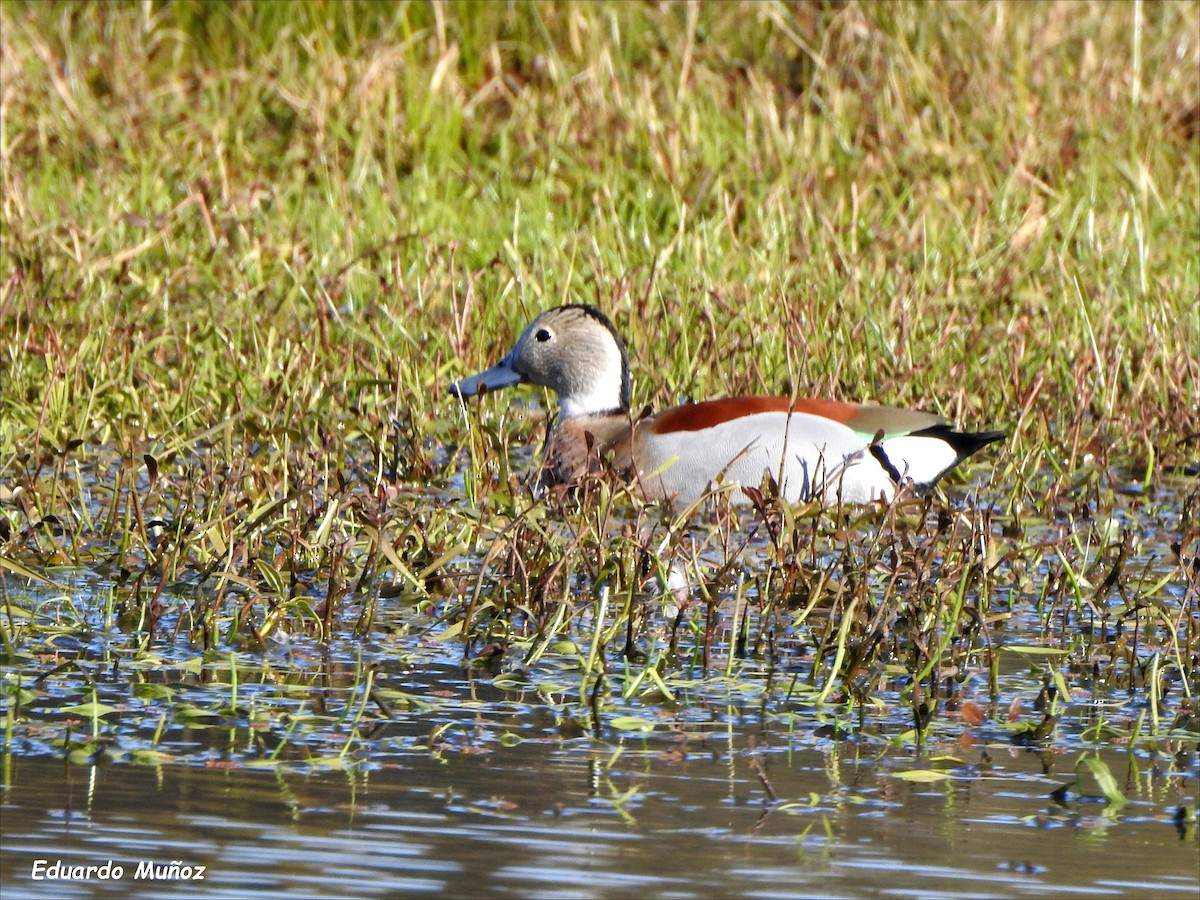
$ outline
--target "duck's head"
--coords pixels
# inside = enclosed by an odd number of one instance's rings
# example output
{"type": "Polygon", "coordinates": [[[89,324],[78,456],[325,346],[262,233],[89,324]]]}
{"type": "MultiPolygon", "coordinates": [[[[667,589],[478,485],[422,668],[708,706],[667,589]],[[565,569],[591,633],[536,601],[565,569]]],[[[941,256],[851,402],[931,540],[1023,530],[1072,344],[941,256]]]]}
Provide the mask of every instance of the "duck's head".
{"type": "Polygon", "coordinates": [[[527,383],[546,387],[558,393],[563,418],[627,412],[630,404],[630,383],[625,348],[611,321],[597,309],[588,305],[566,305],[543,312],[524,331],[511,351],[498,363],[482,372],[453,384],[449,390],[456,396],[469,397],[517,384],[527,383]]]}

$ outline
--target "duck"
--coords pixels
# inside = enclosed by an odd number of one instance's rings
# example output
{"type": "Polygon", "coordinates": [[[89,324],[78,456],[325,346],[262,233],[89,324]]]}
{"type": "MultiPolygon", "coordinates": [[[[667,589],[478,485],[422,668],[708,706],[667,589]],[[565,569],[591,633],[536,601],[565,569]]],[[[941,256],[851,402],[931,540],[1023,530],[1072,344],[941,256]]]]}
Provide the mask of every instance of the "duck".
{"type": "Polygon", "coordinates": [[[545,387],[558,395],[558,413],[548,431],[544,449],[543,482],[552,485],[577,485],[583,478],[607,471],[619,473],[646,501],[662,500],[681,508],[697,508],[710,498],[725,495],[734,505],[762,501],[758,490],[770,480],[786,503],[863,504],[892,501],[905,487],[923,494],[970,455],[1007,435],[999,430],[972,432],[955,430],[943,417],[929,412],[834,400],[778,396],[741,396],[688,403],[655,413],[632,414],[629,363],[625,345],[610,318],[591,304],[569,304],[543,311],[525,328],[510,351],[495,365],[452,384],[449,392],[460,400],[523,384],[545,387]]]}

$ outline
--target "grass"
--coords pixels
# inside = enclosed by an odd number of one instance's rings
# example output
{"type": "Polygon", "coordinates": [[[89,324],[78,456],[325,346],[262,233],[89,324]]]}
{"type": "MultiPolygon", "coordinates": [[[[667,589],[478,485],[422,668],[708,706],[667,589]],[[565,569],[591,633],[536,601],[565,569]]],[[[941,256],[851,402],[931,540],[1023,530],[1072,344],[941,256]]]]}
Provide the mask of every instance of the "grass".
{"type": "Polygon", "coordinates": [[[956,671],[981,667],[995,689],[1005,622],[1032,609],[1035,626],[1021,642],[1066,650],[1043,674],[1134,688],[1195,684],[1200,420],[1200,85],[1200,7],[1195,3],[896,4],[6,3],[0,6],[3,211],[0,273],[0,562],[5,570],[5,656],[30,661],[51,614],[86,632],[96,621],[30,600],[21,584],[62,585],[82,571],[112,586],[108,614],[138,655],[167,640],[214,652],[257,651],[282,632],[377,634],[382,605],[409,604],[480,667],[539,659],[566,638],[577,640],[580,703],[599,709],[619,649],[640,666],[636,690],[671,693],[672,679],[753,658],[814,654],[797,687],[821,699],[869,698],[899,686],[919,733],[956,671]],[[586,502],[532,497],[525,482],[544,424],[539,400],[508,393],[461,411],[447,384],[499,358],[531,315],[552,304],[591,301],[612,315],[631,349],[635,408],[745,392],[810,394],[937,410],[972,428],[1006,428],[1010,441],[967,472],[970,499],[882,512],[764,509],[740,529],[718,515],[688,527],[599,486],[586,502]],[[645,580],[680,559],[697,560],[695,594],[644,607],[645,580]]]}

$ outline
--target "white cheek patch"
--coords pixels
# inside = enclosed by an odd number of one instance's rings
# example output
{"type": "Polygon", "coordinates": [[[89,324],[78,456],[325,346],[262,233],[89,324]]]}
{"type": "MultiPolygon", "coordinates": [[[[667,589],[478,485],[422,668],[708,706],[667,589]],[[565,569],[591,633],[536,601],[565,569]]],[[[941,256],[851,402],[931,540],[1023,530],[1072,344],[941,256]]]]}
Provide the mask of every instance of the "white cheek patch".
{"type": "Polygon", "coordinates": [[[624,363],[620,351],[612,341],[608,340],[601,345],[603,349],[592,359],[578,359],[579,364],[589,373],[584,387],[573,390],[566,396],[560,395],[561,412],[564,417],[586,416],[612,412],[621,409],[624,363]]]}

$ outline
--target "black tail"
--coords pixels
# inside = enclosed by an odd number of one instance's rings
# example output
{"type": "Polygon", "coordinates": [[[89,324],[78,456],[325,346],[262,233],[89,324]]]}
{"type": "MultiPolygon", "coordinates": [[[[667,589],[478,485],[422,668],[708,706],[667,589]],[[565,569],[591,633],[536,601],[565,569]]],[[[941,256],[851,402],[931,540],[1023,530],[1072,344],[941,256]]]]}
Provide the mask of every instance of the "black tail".
{"type": "Polygon", "coordinates": [[[944,441],[955,451],[957,456],[954,465],[958,464],[988,444],[1004,439],[1008,435],[1003,431],[995,430],[979,432],[957,432],[950,425],[940,424],[911,433],[912,437],[932,437],[944,441]]]}

